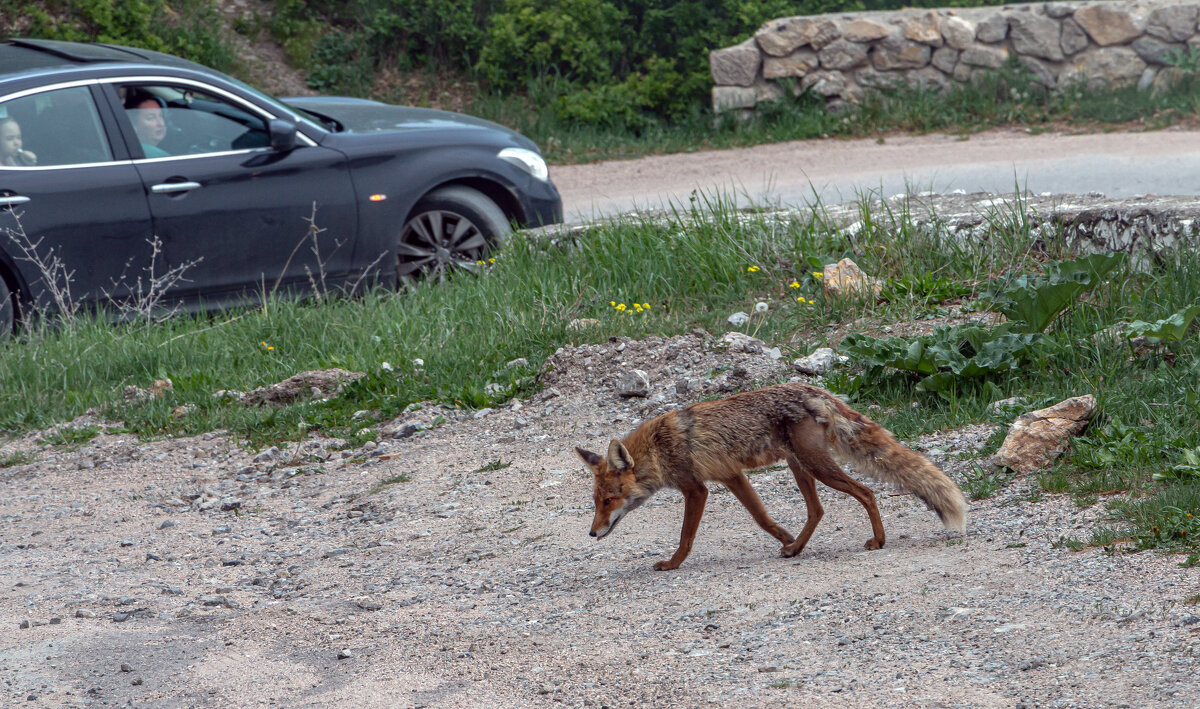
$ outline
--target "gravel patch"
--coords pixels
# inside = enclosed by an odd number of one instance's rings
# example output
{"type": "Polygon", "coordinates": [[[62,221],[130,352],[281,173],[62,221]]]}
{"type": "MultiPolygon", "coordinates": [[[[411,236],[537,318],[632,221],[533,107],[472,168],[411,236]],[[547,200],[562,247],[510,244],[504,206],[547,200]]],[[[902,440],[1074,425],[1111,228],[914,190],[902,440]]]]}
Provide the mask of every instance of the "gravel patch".
{"type": "MultiPolygon", "coordinates": [[[[971,502],[966,538],[950,535],[916,499],[874,484],[889,539],[883,551],[862,551],[870,528],[858,502],[821,487],[826,516],[803,554],[786,560],[725,488],[713,487],[694,551],[679,571],[655,572],[651,565],[674,550],[683,513],[680,495],[664,491],[605,540],[590,539],[591,483],[572,446],[599,448],[649,417],[688,402],[794,377],[789,364],[760,351],[730,351],[700,332],[673,338],[624,339],[561,349],[539,395],[479,414],[431,406],[415,408],[394,421],[372,422],[381,443],[350,450],[320,436],[252,452],[224,433],[147,442],[106,430],[74,451],[41,446],[36,433],[0,445],[0,456],[22,451],[38,456],[32,463],[0,469],[0,595],[2,703],[11,706],[555,706],[1193,706],[1200,686],[1194,650],[1200,630],[1200,607],[1182,602],[1198,590],[1200,571],[1178,567],[1180,556],[1067,551],[1058,541],[1085,534],[1102,507],[1078,508],[1070,497],[1036,496],[1028,479],[1015,479],[991,498],[971,502]],[[620,375],[634,368],[646,373],[646,396],[619,397],[620,375]]],[[[960,480],[993,430],[980,424],[910,441],[960,480]]],[[[804,503],[785,467],[750,475],[769,512],[794,534],[802,526],[804,503]]],[[[88,416],[68,425],[104,425],[88,416]]]]}

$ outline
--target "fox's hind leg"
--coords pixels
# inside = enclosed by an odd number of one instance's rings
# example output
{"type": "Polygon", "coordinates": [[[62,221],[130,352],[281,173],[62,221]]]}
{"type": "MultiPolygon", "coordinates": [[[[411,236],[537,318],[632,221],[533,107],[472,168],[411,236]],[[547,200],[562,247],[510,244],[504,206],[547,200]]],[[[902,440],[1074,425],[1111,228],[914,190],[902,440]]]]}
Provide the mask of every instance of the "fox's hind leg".
{"type": "Polygon", "coordinates": [[[793,557],[803,550],[821,519],[823,515],[823,509],[819,501],[817,494],[816,480],[807,470],[801,461],[793,456],[788,456],[787,460],[806,503],[807,511],[807,521],[799,536],[791,543],[785,545],[781,551],[782,555],[786,557],[793,557]]]}
{"type": "Polygon", "coordinates": [[[743,471],[738,471],[735,476],[721,481],[747,509],[754,520],[759,526],[786,546],[793,541],[793,536],[771,518],[761,500],[743,471]]]}
{"type": "Polygon", "coordinates": [[[867,487],[849,477],[833,459],[829,454],[822,427],[815,421],[810,419],[793,425],[791,432],[792,445],[797,457],[802,459],[807,470],[818,480],[828,486],[850,495],[860,502],[867,511],[874,536],[865,543],[865,549],[872,550],[882,548],[885,542],[884,530],[873,492],[867,487]]]}

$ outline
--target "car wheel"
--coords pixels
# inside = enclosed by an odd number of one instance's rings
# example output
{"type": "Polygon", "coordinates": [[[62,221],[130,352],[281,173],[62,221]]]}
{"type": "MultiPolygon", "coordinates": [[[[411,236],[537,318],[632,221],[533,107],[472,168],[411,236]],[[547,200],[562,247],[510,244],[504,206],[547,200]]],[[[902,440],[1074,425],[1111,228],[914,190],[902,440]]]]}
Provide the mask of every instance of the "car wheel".
{"type": "Polygon", "coordinates": [[[480,192],[463,186],[450,186],[433,191],[418,202],[401,232],[397,252],[397,275],[402,282],[424,277],[441,278],[455,270],[476,271],[480,260],[503,243],[511,232],[508,220],[496,204],[480,192]]]}
{"type": "Polygon", "coordinates": [[[13,295],[9,290],[4,280],[0,277],[0,341],[11,335],[13,331],[14,323],[15,307],[13,295]]]}

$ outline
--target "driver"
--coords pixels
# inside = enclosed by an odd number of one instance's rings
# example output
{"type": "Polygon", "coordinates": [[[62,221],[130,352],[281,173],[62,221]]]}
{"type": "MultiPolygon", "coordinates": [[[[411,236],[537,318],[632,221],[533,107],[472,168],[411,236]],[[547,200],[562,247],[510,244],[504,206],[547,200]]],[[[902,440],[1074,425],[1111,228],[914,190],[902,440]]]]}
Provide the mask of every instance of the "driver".
{"type": "Polygon", "coordinates": [[[133,90],[125,97],[124,106],[146,157],[153,158],[171,156],[168,152],[158,146],[166,134],[166,126],[161,100],[145,91],[133,90]]]}

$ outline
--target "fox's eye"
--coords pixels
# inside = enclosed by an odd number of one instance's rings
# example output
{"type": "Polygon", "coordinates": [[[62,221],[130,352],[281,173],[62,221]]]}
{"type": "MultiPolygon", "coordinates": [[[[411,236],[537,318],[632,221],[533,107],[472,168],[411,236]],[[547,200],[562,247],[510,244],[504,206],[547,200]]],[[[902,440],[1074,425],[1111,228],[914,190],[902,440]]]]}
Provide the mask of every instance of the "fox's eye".
{"type": "Polygon", "coordinates": [[[615,499],[611,497],[607,497],[603,499],[603,504],[607,505],[608,504],[612,503],[615,499]]]}

